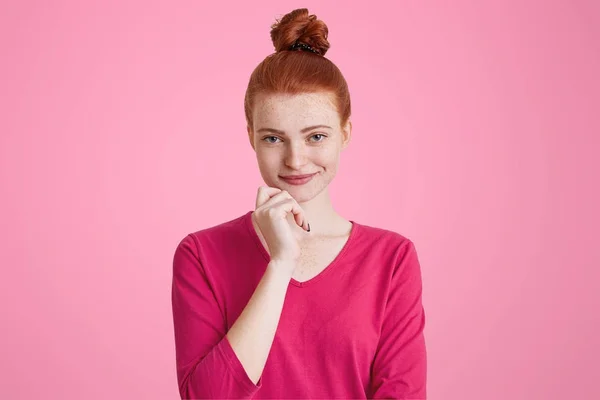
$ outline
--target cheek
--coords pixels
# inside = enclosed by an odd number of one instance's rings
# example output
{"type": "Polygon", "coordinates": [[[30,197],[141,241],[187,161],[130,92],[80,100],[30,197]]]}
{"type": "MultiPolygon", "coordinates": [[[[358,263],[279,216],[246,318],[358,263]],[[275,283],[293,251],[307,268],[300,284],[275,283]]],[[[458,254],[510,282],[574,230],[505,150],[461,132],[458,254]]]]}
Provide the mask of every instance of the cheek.
{"type": "Polygon", "coordinates": [[[257,159],[259,168],[262,173],[267,173],[272,172],[277,170],[277,166],[280,164],[280,160],[277,154],[273,152],[264,152],[262,153],[257,153],[257,159]]]}
{"type": "Polygon", "coordinates": [[[256,153],[257,159],[261,164],[265,164],[271,163],[278,159],[279,157],[278,152],[274,151],[271,150],[273,149],[259,149],[256,153]]]}
{"type": "Polygon", "coordinates": [[[332,165],[337,164],[339,157],[339,153],[337,149],[338,148],[333,147],[329,148],[323,149],[323,151],[318,154],[318,158],[323,164],[332,165]]]}

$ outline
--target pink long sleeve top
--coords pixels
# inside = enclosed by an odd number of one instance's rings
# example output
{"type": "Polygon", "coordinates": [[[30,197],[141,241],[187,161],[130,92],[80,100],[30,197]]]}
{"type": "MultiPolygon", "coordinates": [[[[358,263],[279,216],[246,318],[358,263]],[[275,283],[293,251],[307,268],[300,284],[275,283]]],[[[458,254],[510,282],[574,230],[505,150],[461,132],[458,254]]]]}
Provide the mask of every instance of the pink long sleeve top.
{"type": "Polygon", "coordinates": [[[425,315],[422,303],[422,284],[420,267],[413,241],[395,232],[353,222],[350,237],[339,254],[319,275],[305,282],[290,280],[277,330],[264,370],[256,385],[251,381],[225,335],[246,306],[265,271],[270,258],[253,227],[250,211],[236,219],[186,235],[175,249],[173,264],[172,301],[178,387],[181,399],[212,398],[277,398],[348,399],[371,398],[426,399],[426,351],[424,335],[425,315]]]}

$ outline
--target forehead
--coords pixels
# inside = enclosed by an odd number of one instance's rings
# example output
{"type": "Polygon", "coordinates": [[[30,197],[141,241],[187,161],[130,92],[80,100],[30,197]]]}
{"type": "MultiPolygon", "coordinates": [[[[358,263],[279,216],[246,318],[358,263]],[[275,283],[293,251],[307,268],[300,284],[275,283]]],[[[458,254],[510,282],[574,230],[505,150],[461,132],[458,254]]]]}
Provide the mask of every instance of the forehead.
{"type": "Polygon", "coordinates": [[[339,117],[332,100],[331,95],[324,93],[303,93],[295,95],[276,94],[264,95],[266,94],[257,95],[254,110],[254,122],[255,126],[263,126],[267,125],[272,128],[283,125],[295,126],[297,125],[302,128],[311,124],[325,123],[334,124],[339,123],[339,117]]]}

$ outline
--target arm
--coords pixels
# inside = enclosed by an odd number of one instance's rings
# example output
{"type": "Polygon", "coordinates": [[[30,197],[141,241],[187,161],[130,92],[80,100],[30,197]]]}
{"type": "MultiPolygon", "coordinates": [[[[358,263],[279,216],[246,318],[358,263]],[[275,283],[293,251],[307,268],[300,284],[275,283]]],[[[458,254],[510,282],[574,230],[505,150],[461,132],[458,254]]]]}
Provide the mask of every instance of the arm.
{"type": "Polygon", "coordinates": [[[199,244],[193,235],[188,235],[181,242],[175,251],[173,263],[172,302],[176,351],[177,375],[180,398],[251,398],[261,387],[260,378],[270,350],[283,305],[285,295],[291,276],[282,271],[291,270],[272,261],[245,309],[228,332],[223,314],[214,294],[208,274],[201,262],[199,244]]]}
{"type": "Polygon", "coordinates": [[[422,283],[420,267],[414,244],[409,240],[399,248],[398,263],[391,279],[391,284],[385,311],[380,339],[373,363],[371,382],[371,389],[369,398],[426,399],[426,371],[427,367],[425,342],[423,332],[425,324],[425,315],[422,303],[422,283]]]}
{"type": "Polygon", "coordinates": [[[282,264],[277,261],[271,260],[264,275],[244,310],[228,332],[227,337],[233,349],[251,380],[256,384],[261,376],[269,354],[280,318],[287,290],[291,277],[287,271],[291,268],[284,268],[282,264]]]}

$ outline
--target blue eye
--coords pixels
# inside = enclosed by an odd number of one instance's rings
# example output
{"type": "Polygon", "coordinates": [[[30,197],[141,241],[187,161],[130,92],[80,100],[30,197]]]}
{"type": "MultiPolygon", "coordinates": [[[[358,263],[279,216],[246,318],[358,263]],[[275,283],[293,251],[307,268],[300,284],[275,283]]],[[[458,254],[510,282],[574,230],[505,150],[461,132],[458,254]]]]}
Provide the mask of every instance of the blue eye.
{"type": "MultiPolygon", "coordinates": [[[[268,137],[264,137],[262,140],[270,144],[275,144],[279,138],[274,136],[266,136],[268,137]],[[274,140],[269,140],[271,139],[276,139],[274,140]]],[[[311,137],[312,138],[318,137],[322,138],[318,140],[314,140],[314,142],[322,142],[327,136],[323,134],[316,134],[311,137]]]]}
{"type": "Polygon", "coordinates": [[[277,137],[273,136],[268,136],[262,139],[268,143],[271,143],[272,144],[277,142],[270,141],[267,139],[273,138],[278,139],[277,137]]]}

